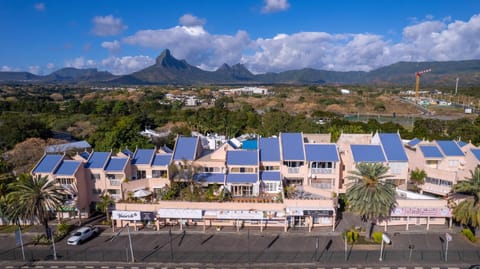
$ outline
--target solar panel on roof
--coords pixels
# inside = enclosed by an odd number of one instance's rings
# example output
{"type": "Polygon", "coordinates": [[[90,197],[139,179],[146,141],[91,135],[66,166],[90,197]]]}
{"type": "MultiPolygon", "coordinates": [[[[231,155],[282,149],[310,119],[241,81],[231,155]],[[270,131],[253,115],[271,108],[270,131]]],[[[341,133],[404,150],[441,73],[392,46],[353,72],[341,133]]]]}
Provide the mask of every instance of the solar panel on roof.
{"type": "Polygon", "coordinates": [[[258,174],[254,173],[231,173],[227,175],[227,183],[234,183],[232,184],[239,183],[256,183],[258,180],[258,174]]]}
{"type": "Polygon", "coordinates": [[[170,164],[172,156],[172,154],[156,154],[152,165],[155,166],[166,166],[170,164]]]}
{"type": "Polygon", "coordinates": [[[477,160],[480,161],[480,149],[471,149],[471,151],[477,160]]]}
{"type": "Polygon", "coordinates": [[[260,179],[266,181],[280,181],[281,179],[281,175],[279,171],[261,171],[260,174],[260,179]]]}
{"type": "Polygon", "coordinates": [[[111,153],[109,152],[93,152],[87,162],[85,167],[88,168],[92,169],[97,168],[103,168],[105,165],[111,153]]]}
{"type": "Polygon", "coordinates": [[[183,160],[192,161],[195,159],[197,146],[198,138],[196,137],[178,137],[178,138],[174,151],[174,155],[173,159],[176,161],[181,161],[183,160]]]}
{"type": "Polygon", "coordinates": [[[128,160],[128,158],[111,157],[106,167],[105,166],[105,171],[123,171],[125,167],[128,160]]]}
{"type": "Polygon", "coordinates": [[[279,142],[278,138],[260,138],[259,142],[260,156],[260,160],[264,162],[273,161],[280,161],[280,153],[279,142]]]}
{"type": "Polygon", "coordinates": [[[52,173],[55,168],[59,164],[63,157],[63,155],[60,155],[57,154],[53,155],[45,155],[40,161],[35,168],[34,167],[33,173],[52,173]]]}
{"type": "Polygon", "coordinates": [[[258,152],[255,150],[229,150],[231,151],[227,151],[226,159],[227,163],[227,165],[258,165],[258,152]]]}
{"type": "Polygon", "coordinates": [[[447,140],[443,140],[439,141],[436,141],[443,153],[447,156],[464,156],[463,152],[462,151],[459,147],[455,141],[447,140]]]}
{"type": "Polygon", "coordinates": [[[155,153],[153,149],[138,149],[135,153],[135,154],[132,160],[132,164],[142,165],[149,165],[151,162],[154,156],[154,152],[155,153]]]}
{"type": "Polygon", "coordinates": [[[55,175],[59,175],[72,176],[77,170],[81,163],[80,161],[70,160],[65,160],[63,161],[62,161],[58,168],[54,173],[55,175]]]}
{"type": "Polygon", "coordinates": [[[443,155],[437,147],[433,145],[421,145],[420,148],[425,158],[441,158],[445,157],[443,155]]]}
{"type": "Polygon", "coordinates": [[[409,146],[413,147],[419,143],[421,142],[421,140],[417,138],[415,138],[413,139],[407,143],[409,146]]]}

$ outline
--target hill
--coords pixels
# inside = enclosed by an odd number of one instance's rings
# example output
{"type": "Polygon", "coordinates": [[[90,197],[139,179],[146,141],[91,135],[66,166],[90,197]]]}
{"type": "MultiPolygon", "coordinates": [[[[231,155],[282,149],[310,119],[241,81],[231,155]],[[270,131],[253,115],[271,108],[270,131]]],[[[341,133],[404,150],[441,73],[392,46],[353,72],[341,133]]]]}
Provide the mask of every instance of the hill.
{"type": "Polygon", "coordinates": [[[191,65],[186,60],[179,60],[172,56],[170,51],[166,48],[156,59],[153,65],[128,75],[116,76],[108,72],[95,69],[86,69],[64,68],[45,76],[39,76],[26,72],[0,72],[0,82],[56,83],[106,84],[117,85],[166,84],[176,85],[221,84],[337,84],[392,85],[413,86],[415,82],[415,73],[421,70],[429,68],[433,70],[422,77],[422,86],[445,87],[451,87],[455,85],[455,78],[459,77],[463,86],[480,86],[480,60],[451,61],[439,62],[400,62],[367,72],[357,71],[342,72],[321,70],[306,68],[298,70],[292,70],[276,73],[252,74],[242,63],[231,66],[224,64],[214,71],[207,71],[191,65]]]}

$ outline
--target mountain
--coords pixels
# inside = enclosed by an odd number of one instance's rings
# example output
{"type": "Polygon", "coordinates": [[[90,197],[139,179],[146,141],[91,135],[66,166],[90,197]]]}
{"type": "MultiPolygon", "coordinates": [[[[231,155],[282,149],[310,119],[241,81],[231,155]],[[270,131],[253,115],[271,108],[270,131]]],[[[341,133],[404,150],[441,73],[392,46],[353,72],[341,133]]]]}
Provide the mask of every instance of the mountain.
{"type": "Polygon", "coordinates": [[[205,84],[209,85],[256,84],[347,84],[380,85],[391,86],[395,85],[410,86],[415,85],[415,73],[425,69],[431,69],[432,71],[422,76],[422,86],[449,87],[455,84],[456,77],[460,78],[463,87],[467,86],[480,85],[480,60],[451,61],[439,62],[400,62],[367,72],[357,71],[342,72],[321,70],[307,68],[276,73],[252,74],[242,63],[231,66],[224,64],[214,71],[207,71],[191,65],[186,60],[179,60],[172,56],[170,50],[166,49],[156,59],[155,64],[146,68],[133,73],[121,76],[116,76],[108,72],[95,69],[86,69],[64,68],[45,76],[39,76],[26,72],[0,72],[0,82],[9,83],[13,82],[44,83],[67,83],[117,85],[151,85],[159,84],[188,85],[205,84]]]}

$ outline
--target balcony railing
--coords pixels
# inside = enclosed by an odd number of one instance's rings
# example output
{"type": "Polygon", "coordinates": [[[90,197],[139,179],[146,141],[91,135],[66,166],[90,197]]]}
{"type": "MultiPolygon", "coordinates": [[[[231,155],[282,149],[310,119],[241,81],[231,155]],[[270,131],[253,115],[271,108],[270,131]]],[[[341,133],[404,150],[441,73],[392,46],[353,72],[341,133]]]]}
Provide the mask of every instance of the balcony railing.
{"type": "Polygon", "coordinates": [[[288,173],[291,174],[298,174],[300,170],[300,168],[298,167],[289,167],[288,169],[288,173]]]}
{"type": "Polygon", "coordinates": [[[332,174],[333,172],[333,168],[311,168],[311,174],[332,174]]]}
{"type": "Polygon", "coordinates": [[[111,186],[120,186],[121,184],[121,180],[109,180],[111,186]]]}

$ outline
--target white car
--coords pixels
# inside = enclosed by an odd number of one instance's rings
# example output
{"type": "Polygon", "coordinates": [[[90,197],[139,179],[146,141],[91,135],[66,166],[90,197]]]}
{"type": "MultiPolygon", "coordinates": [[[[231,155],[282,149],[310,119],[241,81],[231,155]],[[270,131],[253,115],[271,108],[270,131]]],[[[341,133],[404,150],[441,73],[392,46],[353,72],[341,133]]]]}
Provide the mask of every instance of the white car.
{"type": "Polygon", "coordinates": [[[84,242],[93,236],[97,234],[97,229],[92,227],[82,227],[77,230],[68,238],[67,243],[69,245],[76,245],[80,244],[84,242]]]}

